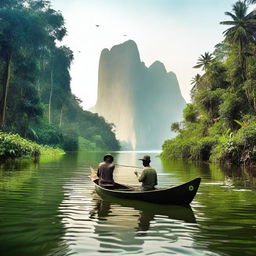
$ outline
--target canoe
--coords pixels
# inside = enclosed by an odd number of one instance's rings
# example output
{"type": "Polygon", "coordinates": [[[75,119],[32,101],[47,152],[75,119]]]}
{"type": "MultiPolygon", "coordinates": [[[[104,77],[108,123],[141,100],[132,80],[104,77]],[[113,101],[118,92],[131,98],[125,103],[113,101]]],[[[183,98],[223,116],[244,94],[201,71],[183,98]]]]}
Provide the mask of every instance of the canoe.
{"type": "Polygon", "coordinates": [[[181,185],[168,188],[164,189],[157,189],[150,191],[139,191],[132,187],[125,185],[117,183],[110,187],[105,186],[105,187],[98,185],[98,179],[93,173],[95,169],[91,168],[92,174],[91,178],[95,185],[95,189],[97,193],[101,196],[108,196],[126,199],[143,201],[160,204],[179,205],[188,205],[191,203],[195,196],[199,187],[202,178],[197,178],[190,181],[181,185]]]}

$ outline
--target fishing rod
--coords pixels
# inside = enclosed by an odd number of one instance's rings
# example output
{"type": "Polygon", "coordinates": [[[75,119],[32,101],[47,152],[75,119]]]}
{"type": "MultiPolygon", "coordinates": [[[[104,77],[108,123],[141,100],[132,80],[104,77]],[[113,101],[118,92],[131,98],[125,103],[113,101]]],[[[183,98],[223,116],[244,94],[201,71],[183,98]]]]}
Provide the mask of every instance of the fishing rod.
{"type": "Polygon", "coordinates": [[[142,167],[133,166],[118,164],[114,164],[117,166],[124,167],[132,168],[141,169],[145,169],[142,167]]]}

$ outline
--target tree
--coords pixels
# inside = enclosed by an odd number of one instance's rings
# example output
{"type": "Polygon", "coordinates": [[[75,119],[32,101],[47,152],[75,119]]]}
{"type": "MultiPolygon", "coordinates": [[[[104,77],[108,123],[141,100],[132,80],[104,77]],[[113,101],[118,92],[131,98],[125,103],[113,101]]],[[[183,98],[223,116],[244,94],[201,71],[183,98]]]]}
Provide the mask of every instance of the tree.
{"type": "Polygon", "coordinates": [[[176,132],[174,133],[179,133],[181,130],[180,123],[179,122],[175,122],[171,124],[171,131],[176,132]]]}
{"type": "Polygon", "coordinates": [[[247,14],[248,7],[245,1],[237,1],[233,6],[233,12],[226,12],[224,13],[232,19],[228,21],[223,21],[219,24],[231,26],[231,27],[224,31],[225,39],[230,44],[235,46],[238,56],[239,65],[241,70],[242,81],[246,81],[246,51],[248,48],[250,42],[255,42],[255,37],[256,25],[255,20],[256,16],[254,12],[247,14]]]}
{"type": "Polygon", "coordinates": [[[205,70],[210,66],[208,65],[212,62],[213,58],[213,55],[208,52],[205,52],[205,53],[201,55],[198,59],[197,64],[192,68],[203,68],[201,69],[205,70]]]}
{"type": "Polygon", "coordinates": [[[215,45],[215,49],[213,53],[214,57],[215,55],[215,60],[219,61],[223,63],[227,58],[229,50],[229,48],[230,48],[228,43],[226,42],[222,42],[215,45]]]}
{"type": "Polygon", "coordinates": [[[44,36],[44,30],[36,16],[30,13],[27,9],[23,8],[2,8],[0,11],[0,18],[4,25],[1,32],[2,35],[0,39],[0,56],[3,62],[1,87],[2,87],[1,93],[0,112],[0,125],[2,128],[5,124],[7,105],[8,92],[12,77],[12,73],[13,63],[15,59],[21,57],[30,58],[36,51],[41,43],[41,41],[44,36]]]}
{"type": "Polygon", "coordinates": [[[64,19],[61,13],[52,9],[48,0],[0,0],[0,7],[0,125],[0,129],[10,132],[18,133],[23,136],[41,143],[64,147],[68,149],[77,150],[78,136],[83,137],[92,148],[96,146],[106,149],[120,149],[119,144],[115,136],[112,125],[107,123],[103,118],[82,109],[80,100],[71,93],[70,83],[71,79],[70,68],[73,58],[73,53],[67,46],[58,46],[60,42],[66,34],[64,19]]]}
{"type": "Polygon", "coordinates": [[[50,72],[51,79],[50,80],[50,89],[48,105],[48,120],[50,125],[52,120],[51,116],[52,100],[54,96],[54,102],[55,108],[59,109],[60,113],[59,124],[60,127],[62,123],[63,113],[63,106],[65,101],[66,103],[68,96],[69,98],[71,94],[70,83],[71,79],[69,71],[73,58],[73,53],[67,46],[63,46],[59,48],[56,48],[51,59],[50,72]]]}
{"type": "Polygon", "coordinates": [[[201,76],[200,74],[196,74],[191,80],[191,85],[193,85],[193,88],[192,86],[191,92],[192,96],[193,96],[197,89],[200,83],[201,76]]]}
{"type": "Polygon", "coordinates": [[[16,7],[16,8],[18,7],[22,7],[22,4],[25,2],[22,0],[1,0],[0,4],[0,8],[8,8],[13,7],[11,8],[16,7]]]}

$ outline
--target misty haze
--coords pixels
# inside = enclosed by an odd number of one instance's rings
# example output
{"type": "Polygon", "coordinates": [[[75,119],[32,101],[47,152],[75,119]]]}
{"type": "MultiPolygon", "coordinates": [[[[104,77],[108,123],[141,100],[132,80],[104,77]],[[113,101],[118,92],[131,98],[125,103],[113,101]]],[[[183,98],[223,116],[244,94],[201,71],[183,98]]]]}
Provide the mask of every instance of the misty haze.
{"type": "Polygon", "coordinates": [[[171,133],[170,124],[181,121],[183,109],[186,103],[181,94],[177,78],[173,72],[167,72],[163,63],[156,61],[149,67],[147,68],[140,58],[139,52],[136,43],[131,40],[115,46],[110,50],[104,49],[101,54],[99,65],[98,90],[98,96],[96,105],[92,110],[102,116],[115,125],[117,138],[121,141],[121,145],[123,149],[143,150],[160,150],[163,141],[175,135],[171,133]]]}

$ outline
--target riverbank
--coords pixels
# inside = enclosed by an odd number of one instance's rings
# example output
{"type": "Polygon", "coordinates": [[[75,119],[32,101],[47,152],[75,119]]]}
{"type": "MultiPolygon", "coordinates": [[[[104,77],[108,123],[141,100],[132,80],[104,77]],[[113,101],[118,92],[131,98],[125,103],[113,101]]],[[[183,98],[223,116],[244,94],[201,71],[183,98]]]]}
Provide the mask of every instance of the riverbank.
{"type": "Polygon", "coordinates": [[[66,153],[62,149],[58,148],[54,148],[47,146],[40,145],[36,143],[23,138],[17,134],[12,134],[8,133],[0,132],[0,160],[13,159],[17,158],[26,157],[33,158],[38,157],[41,155],[53,155],[62,154],[66,153]]]}
{"type": "Polygon", "coordinates": [[[226,131],[221,131],[221,122],[217,122],[209,127],[205,127],[201,122],[193,123],[186,122],[186,127],[179,131],[179,133],[176,138],[165,141],[161,155],[161,159],[176,159],[200,161],[205,161],[227,163],[238,165],[255,166],[256,164],[256,127],[254,118],[250,117],[251,118],[243,122],[239,130],[233,130],[226,128],[226,131]]]}

